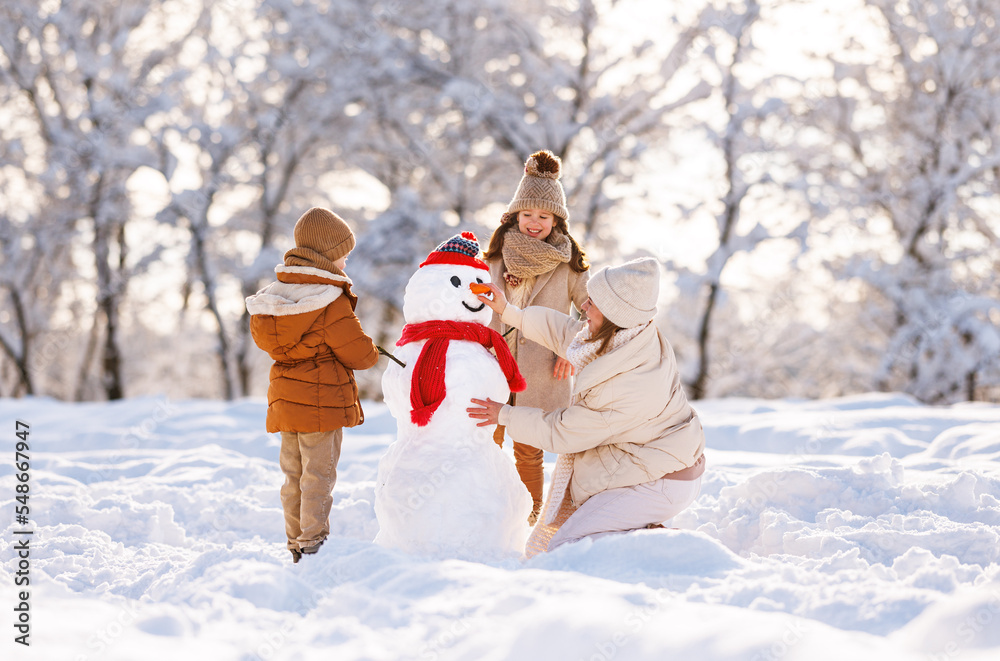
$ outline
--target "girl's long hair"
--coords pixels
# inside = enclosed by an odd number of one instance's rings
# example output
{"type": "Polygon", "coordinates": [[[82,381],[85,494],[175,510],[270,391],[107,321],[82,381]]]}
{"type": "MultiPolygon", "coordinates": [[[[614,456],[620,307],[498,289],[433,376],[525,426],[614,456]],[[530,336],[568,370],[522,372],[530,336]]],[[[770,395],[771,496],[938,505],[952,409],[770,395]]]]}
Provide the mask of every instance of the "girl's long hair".
{"type": "Polygon", "coordinates": [[[607,352],[613,339],[615,334],[623,328],[615,324],[605,317],[601,326],[596,333],[586,341],[589,342],[601,342],[601,346],[598,349],[597,356],[602,356],[607,352]]]}
{"type": "MultiPolygon", "coordinates": [[[[484,254],[484,259],[488,261],[502,257],[505,233],[518,224],[518,212],[510,212],[502,215],[500,225],[494,232],[491,237],[488,249],[484,254]]],[[[584,272],[590,268],[584,252],[575,239],[570,235],[567,220],[553,213],[555,220],[552,231],[558,231],[566,235],[570,240],[572,252],[569,265],[576,273],[584,272]]]]}

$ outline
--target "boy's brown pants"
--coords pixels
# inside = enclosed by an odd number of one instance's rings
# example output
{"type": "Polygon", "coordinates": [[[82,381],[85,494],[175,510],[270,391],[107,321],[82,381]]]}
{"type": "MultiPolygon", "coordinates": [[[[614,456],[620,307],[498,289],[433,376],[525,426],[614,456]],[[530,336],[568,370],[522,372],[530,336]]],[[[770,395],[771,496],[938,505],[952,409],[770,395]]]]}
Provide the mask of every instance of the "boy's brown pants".
{"type": "Polygon", "coordinates": [[[336,470],[341,450],[343,430],[312,433],[282,432],[279,464],[286,477],[280,493],[284,514],[288,549],[297,550],[312,546],[326,539],[329,534],[329,517],[332,506],[332,491],[336,482],[336,470]]]}
{"type": "MultiPolygon", "coordinates": [[[[516,468],[522,482],[530,493],[533,503],[533,511],[538,512],[542,504],[542,499],[544,483],[544,472],[543,467],[544,451],[540,449],[514,441],[513,444],[516,468]]],[[[497,425],[494,434],[494,440],[498,445],[503,446],[505,427],[497,425]]]]}

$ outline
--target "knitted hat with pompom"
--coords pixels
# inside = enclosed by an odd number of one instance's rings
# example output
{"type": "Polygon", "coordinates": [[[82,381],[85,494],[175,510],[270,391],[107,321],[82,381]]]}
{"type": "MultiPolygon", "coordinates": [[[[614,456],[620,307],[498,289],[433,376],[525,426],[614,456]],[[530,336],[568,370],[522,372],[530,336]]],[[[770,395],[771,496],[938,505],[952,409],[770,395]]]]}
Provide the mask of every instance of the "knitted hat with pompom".
{"type": "Polygon", "coordinates": [[[540,209],[554,214],[568,221],[569,215],[564,191],[559,179],[561,175],[561,159],[548,150],[534,152],[526,161],[523,175],[516,192],[507,209],[508,213],[529,209],[540,209]]]}
{"type": "Polygon", "coordinates": [[[479,258],[480,248],[477,238],[473,232],[466,231],[453,236],[441,244],[430,253],[425,261],[419,267],[431,264],[447,264],[467,266],[482,270],[489,270],[488,265],[479,258]]]}

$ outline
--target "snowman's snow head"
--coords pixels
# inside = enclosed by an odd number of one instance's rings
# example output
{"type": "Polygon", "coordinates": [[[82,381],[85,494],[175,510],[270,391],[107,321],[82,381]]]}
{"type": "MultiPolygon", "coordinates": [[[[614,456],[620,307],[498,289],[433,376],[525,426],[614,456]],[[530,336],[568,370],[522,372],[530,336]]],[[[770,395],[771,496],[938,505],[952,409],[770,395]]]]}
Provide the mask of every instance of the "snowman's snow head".
{"type": "Polygon", "coordinates": [[[491,281],[488,266],[477,257],[480,249],[478,241],[472,232],[464,232],[449,239],[437,247],[420,266],[410,279],[405,289],[403,311],[405,321],[412,324],[440,320],[470,322],[488,325],[493,311],[482,303],[469,287],[471,283],[486,283],[491,281]]]}

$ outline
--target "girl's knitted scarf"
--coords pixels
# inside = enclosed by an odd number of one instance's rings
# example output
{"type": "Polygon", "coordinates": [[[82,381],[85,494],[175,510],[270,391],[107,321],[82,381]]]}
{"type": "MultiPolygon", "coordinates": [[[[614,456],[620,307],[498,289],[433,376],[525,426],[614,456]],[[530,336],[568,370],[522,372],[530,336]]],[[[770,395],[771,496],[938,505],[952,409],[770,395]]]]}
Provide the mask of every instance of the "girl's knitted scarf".
{"type": "Polygon", "coordinates": [[[540,240],[520,232],[517,226],[513,226],[505,233],[502,255],[506,270],[505,279],[515,289],[523,279],[539,276],[552,270],[561,263],[568,263],[572,256],[572,243],[567,235],[554,229],[545,240],[540,240]]]}
{"type": "Polygon", "coordinates": [[[446,396],[445,371],[448,346],[451,340],[460,340],[477,342],[486,348],[494,350],[511,392],[522,392],[526,387],[526,383],[502,336],[495,331],[481,324],[455,321],[429,321],[404,326],[401,339],[395,345],[400,346],[419,340],[427,340],[414,366],[411,382],[410,402],[412,423],[425,427],[446,396]]]}
{"type": "MultiPolygon", "coordinates": [[[[597,352],[600,347],[600,342],[590,341],[590,331],[588,326],[584,326],[576,335],[566,350],[566,358],[574,367],[577,374],[585,367],[598,357],[597,352]]],[[[619,348],[637,336],[647,327],[649,322],[635,327],[619,330],[613,336],[608,350],[605,355],[619,348]]]]}

